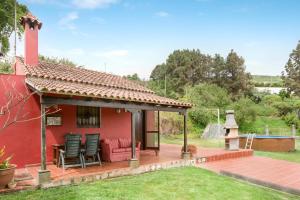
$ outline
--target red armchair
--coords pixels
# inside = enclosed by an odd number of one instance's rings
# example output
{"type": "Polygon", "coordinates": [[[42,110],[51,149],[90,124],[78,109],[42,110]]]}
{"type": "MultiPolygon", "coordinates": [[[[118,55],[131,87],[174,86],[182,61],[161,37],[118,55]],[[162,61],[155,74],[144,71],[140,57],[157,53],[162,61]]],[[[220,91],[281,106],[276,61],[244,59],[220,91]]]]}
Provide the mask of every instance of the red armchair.
{"type": "MultiPolygon", "coordinates": [[[[109,162],[122,161],[130,160],[131,158],[131,139],[120,138],[118,139],[105,139],[101,141],[101,148],[102,156],[102,160],[109,162]]],[[[140,147],[141,143],[139,142],[137,142],[136,147],[136,157],[139,158],[140,152],[140,147]]]]}

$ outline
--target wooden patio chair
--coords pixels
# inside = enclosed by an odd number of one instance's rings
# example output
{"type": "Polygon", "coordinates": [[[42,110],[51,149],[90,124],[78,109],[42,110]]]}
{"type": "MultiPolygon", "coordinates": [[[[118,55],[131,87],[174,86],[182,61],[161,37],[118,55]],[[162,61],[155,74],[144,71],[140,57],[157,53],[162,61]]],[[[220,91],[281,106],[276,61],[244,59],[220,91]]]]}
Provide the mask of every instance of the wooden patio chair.
{"type": "Polygon", "coordinates": [[[85,148],[82,152],[83,155],[84,167],[86,167],[86,165],[97,164],[101,165],[100,152],[99,154],[100,140],[100,134],[98,133],[94,133],[96,134],[87,134],[85,135],[86,139],[85,144],[85,148]],[[87,161],[89,160],[87,159],[92,158],[92,162],[87,161]]]}
{"type": "Polygon", "coordinates": [[[58,165],[59,167],[61,163],[64,170],[66,167],[70,167],[81,166],[82,168],[84,167],[84,163],[83,158],[81,151],[81,134],[69,134],[65,135],[65,146],[63,151],[62,149],[60,150],[59,161],[58,165]],[[72,163],[66,165],[66,160],[76,160],[77,162],[77,163],[72,162],[72,163]]]}

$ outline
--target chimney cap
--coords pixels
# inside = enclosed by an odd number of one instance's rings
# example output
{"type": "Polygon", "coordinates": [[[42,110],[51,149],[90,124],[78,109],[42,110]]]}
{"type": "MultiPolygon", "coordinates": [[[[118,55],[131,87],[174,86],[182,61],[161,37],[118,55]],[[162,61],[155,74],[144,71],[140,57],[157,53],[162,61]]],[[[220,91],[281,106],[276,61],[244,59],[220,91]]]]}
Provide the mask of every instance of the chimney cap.
{"type": "Polygon", "coordinates": [[[33,15],[29,12],[28,14],[27,12],[27,15],[21,17],[20,20],[21,26],[22,24],[24,28],[25,24],[26,23],[28,23],[32,26],[38,25],[38,29],[41,29],[42,25],[42,22],[39,21],[38,18],[33,15]]]}
{"type": "Polygon", "coordinates": [[[226,120],[224,126],[225,129],[236,128],[238,128],[238,126],[235,120],[234,115],[234,110],[227,110],[226,113],[226,120]]]}

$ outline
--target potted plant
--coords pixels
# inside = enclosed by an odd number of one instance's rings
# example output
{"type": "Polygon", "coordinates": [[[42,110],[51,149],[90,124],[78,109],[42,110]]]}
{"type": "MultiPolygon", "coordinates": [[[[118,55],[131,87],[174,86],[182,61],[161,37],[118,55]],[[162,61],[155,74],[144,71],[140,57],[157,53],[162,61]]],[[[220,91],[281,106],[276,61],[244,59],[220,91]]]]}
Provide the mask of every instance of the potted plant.
{"type": "Polygon", "coordinates": [[[0,149],[0,189],[2,189],[8,186],[9,183],[11,183],[14,177],[14,176],[16,165],[12,164],[10,164],[11,156],[6,158],[4,158],[5,152],[5,147],[4,147],[0,149]]]}
{"type": "MultiPolygon", "coordinates": [[[[197,153],[197,146],[190,144],[188,145],[187,146],[187,152],[189,152],[192,159],[197,153]]],[[[184,147],[183,146],[181,151],[183,152],[184,151],[184,147]]]]}

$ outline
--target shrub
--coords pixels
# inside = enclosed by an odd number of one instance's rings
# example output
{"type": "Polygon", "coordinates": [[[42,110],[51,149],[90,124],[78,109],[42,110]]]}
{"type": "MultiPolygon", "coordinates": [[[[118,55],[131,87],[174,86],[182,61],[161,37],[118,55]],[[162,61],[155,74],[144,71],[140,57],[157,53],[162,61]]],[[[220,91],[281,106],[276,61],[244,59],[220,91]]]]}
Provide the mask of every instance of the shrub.
{"type": "Polygon", "coordinates": [[[213,108],[224,108],[230,104],[231,102],[230,98],[226,90],[214,84],[200,84],[188,89],[187,92],[186,99],[192,103],[196,106],[200,107],[213,108]]]}
{"type": "MultiPolygon", "coordinates": [[[[197,146],[189,144],[188,146],[187,144],[187,153],[188,151],[191,155],[191,157],[192,157],[197,154],[197,146]]],[[[181,151],[184,152],[184,147],[182,147],[181,151]]]]}
{"type": "Polygon", "coordinates": [[[231,102],[230,98],[226,90],[217,86],[213,84],[200,84],[188,89],[185,99],[190,102],[194,104],[193,108],[189,112],[189,117],[194,124],[198,127],[204,128],[211,120],[216,119],[216,109],[219,108],[223,118],[225,109],[231,102]]]}
{"type": "Polygon", "coordinates": [[[12,68],[10,63],[5,61],[5,62],[0,61],[0,73],[12,73],[12,71],[13,73],[12,68]]]}
{"type": "Polygon", "coordinates": [[[281,90],[280,91],[278,95],[281,97],[282,101],[283,100],[286,98],[290,98],[290,94],[287,90],[283,89],[281,90]]]}
{"type": "Polygon", "coordinates": [[[292,102],[277,102],[272,105],[278,110],[279,117],[280,116],[282,117],[293,111],[294,110],[294,106],[292,102]]]}
{"type": "Polygon", "coordinates": [[[255,106],[254,102],[247,98],[241,98],[241,99],[234,103],[233,106],[232,106],[235,112],[235,118],[239,126],[243,126],[243,124],[251,123],[255,121],[257,113],[256,112],[255,106]]]}
{"type": "Polygon", "coordinates": [[[188,114],[192,122],[196,125],[203,128],[204,127],[211,121],[213,117],[211,113],[209,113],[206,111],[200,108],[193,108],[192,110],[188,112],[188,114]]]}
{"type": "Polygon", "coordinates": [[[296,113],[292,112],[293,113],[289,113],[283,117],[283,118],[287,125],[292,126],[293,124],[297,127],[299,127],[299,122],[298,117],[296,113]]]}
{"type": "Polygon", "coordinates": [[[282,102],[282,100],[280,96],[276,95],[267,95],[263,97],[262,101],[263,103],[268,105],[272,105],[277,102],[282,102]]]}

